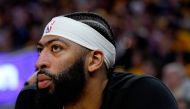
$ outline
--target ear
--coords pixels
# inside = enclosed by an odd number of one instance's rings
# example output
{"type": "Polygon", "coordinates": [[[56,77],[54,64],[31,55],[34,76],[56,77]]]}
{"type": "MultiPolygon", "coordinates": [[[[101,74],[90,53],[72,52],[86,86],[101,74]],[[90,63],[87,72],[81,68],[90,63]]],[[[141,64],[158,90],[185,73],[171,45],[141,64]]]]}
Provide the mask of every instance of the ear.
{"type": "Polygon", "coordinates": [[[87,68],[88,66],[88,71],[91,72],[93,72],[100,68],[103,64],[104,60],[104,55],[102,51],[97,50],[95,51],[91,51],[88,61],[88,65],[87,68]]]}

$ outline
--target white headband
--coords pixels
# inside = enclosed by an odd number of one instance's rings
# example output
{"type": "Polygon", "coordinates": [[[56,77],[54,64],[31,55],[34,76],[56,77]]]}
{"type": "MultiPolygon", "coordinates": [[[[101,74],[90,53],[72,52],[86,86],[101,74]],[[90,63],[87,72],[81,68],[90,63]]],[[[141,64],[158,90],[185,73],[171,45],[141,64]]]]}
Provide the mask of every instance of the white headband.
{"type": "Polygon", "coordinates": [[[104,57],[104,61],[105,63],[107,68],[109,68],[113,66],[115,62],[115,58],[116,52],[115,48],[112,43],[111,43],[98,32],[94,29],[87,25],[78,21],[66,17],[60,16],[58,17],[54,17],[47,25],[45,29],[42,37],[49,35],[55,35],[63,37],[74,42],[91,50],[100,50],[103,52],[105,59],[104,57]]]}

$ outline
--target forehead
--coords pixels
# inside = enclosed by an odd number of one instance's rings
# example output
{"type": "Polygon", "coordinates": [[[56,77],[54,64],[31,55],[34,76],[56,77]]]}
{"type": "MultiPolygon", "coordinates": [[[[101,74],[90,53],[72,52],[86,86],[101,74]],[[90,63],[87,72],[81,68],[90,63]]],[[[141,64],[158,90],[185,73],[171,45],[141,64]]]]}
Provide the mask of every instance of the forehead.
{"type": "Polygon", "coordinates": [[[77,45],[75,43],[63,37],[54,35],[48,35],[43,37],[42,37],[38,43],[42,45],[44,45],[50,42],[58,41],[63,43],[67,45],[77,45]]]}

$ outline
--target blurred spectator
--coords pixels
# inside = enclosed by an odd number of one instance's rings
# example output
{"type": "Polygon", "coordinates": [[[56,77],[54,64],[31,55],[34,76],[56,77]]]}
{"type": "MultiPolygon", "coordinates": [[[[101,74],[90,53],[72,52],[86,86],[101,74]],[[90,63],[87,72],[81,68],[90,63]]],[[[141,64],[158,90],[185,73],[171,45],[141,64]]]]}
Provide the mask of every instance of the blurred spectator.
{"type": "Polygon", "coordinates": [[[41,27],[37,25],[33,25],[32,27],[31,25],[31,29],[29,35],[29,40],[26,45],[28,46],[32,46],[36,45],[36,42],[40,40],[40,38],[42,35],[42,31],[41,27]]]}
{"type": "Polygon", "coordinates": [[[176,63],[170,63],[165,66],[164,66],[163,70],[163,74],[162,79],[163,81],[166,85],[171,90],[175,97],[177,101],[181,107],[179,107],[180,109],[186,105],[190,102],[190,82],[189,78],[186,77],[186,73],[185,69],[182,64],[176,63]]]}
{"type": "Polygon", "coordinates": [[[0,28],[0,51],[3,52],[10,52],[12,50],[13,46],[13,41],[11,37],[11,30],[7,28],[0,28]]]}
{"type": "Polygon", "coordinates": [[[21,6],[16,6],[12,8],[11,13],[12,23],[12,27],[14,28],[13,32],[14,36],[13,35],[14,45],[14,49],[16,49],[20,48],[25,45],[28,39],[29,33],[28,26],[27,28],[29,21],[29,16],[27,12],[27,10],[26,10],[21,6]]]}
{"type": "Polygon", "coordinates": [[[156,62],[155,63],[153,59],[148,59],[144,61],[142,67],[142,71],[143,69],[144,74],[150,75],[156,77],[160,78],[158,77],[161,76],[157,74],[159,74],[158,71],[159,67],[156,62]]]}
{"type": "Polygon", "coordinates": [[[131,67],[127,70],[130,72],[137,74],[143,74],[144,73],[142,67],[142,66],[144,59],[143,52],[138,50],[134,50],[136,51],[133,51],[131,59],[131,67]]]}

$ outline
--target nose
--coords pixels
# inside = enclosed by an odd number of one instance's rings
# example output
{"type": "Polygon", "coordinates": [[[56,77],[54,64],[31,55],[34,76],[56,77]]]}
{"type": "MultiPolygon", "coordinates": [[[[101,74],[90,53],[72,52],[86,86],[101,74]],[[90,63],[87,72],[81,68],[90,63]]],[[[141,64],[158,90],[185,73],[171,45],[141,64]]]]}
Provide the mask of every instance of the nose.
{"type": "Polygon", "coordinates": [[[36,68],[39,69],[49,68],[50,67],[50,63],[49,59],[50,61],[49,56],[48,54],[45,50],[41,52],[37,60],[36,64],[36,68]]]}

